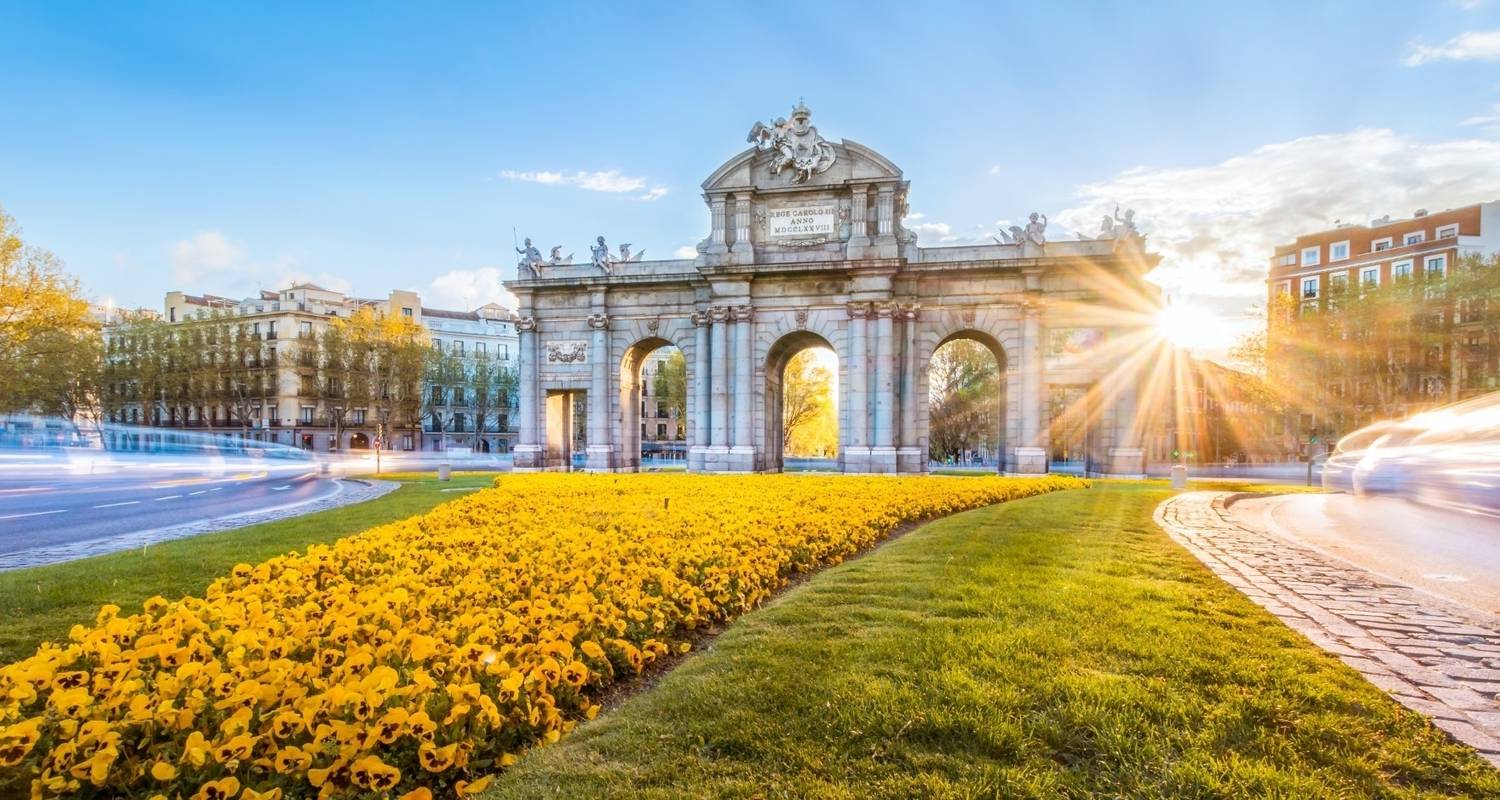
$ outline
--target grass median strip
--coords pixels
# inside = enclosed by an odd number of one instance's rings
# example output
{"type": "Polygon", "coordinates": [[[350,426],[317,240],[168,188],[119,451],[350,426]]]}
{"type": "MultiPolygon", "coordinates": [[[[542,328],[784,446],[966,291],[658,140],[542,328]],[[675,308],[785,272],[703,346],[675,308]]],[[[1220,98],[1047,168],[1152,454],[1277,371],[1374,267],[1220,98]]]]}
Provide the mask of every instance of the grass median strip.
{"type": "Polygon", "coordinates": [[[91,622],[103,604],[117,605],[129,613],[151,596],[177,597],[200,593],[237,563],[253,563],[316,543],[326,543],[374,526],[421,513],[461,495],[442,491],[448,488],[489,487],[495,478],[493,473],[456,474],[450,482],[439,482],[429,473],[406,473],[379,477],[404,483],[399,489],[371,501],[279,521],[201,535],[75,561],[0,573],[0,663],[8,663],[30,655],[42,640],[64,641],[71,625],[91,622]]]}
{"type": "Polygon", "coordinates": [[[533,749],[495,781],[488,798],[593,797],[668,798],[687,797],[907,798],[912,797],[1500,797],[1500,773],[1223,584],[1153,525],[1150,512],[1169,494],[1162,485],[1113,483],[970,511],[932,524],[857,560],[827,571],[735,623],[705,651],[554,746],[533,749]]]}

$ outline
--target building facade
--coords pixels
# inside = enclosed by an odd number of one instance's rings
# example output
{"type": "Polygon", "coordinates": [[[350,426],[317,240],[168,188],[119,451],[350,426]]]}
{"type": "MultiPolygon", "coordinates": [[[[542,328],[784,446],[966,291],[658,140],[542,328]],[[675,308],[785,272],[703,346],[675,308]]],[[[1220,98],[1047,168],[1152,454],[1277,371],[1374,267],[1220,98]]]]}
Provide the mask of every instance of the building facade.
{"type": "Polygon", "coordinates": [[[782,374],[792,355],[811,347],[827,347],[839,356],[839,466],[847,472],[912,473],[927,470],[927,366],[935,349],[953,338],[974,339],[993,352],[1004,374],[1003,472],[1045,473],[1051,454],[1063,453],[1087,472],[1139,476],[1144,468],[1137,418],[1140,368],[1131,344],[1141,345],[1153,318],[1140,310],[1159,298],[1142,276],[1157,262],[1144,248],[1131,214],[1093,239],[1047,242],[1045,217],[1037,213],[994,244],[924,249],[903,225],[909,185],[895,163],[861,143],[823,140],[800,104],[787,120],[754,126],[751,146],[716,169],[702,185],[711,231],[690,260],[642,261],[613,253],[599,236],[589,265],[546,260],[528,247],[517,279],[506,284],[517,296],[521,362],[517,469],[556,469],[573,465],[574,409],[583,408],[587,432],[583,463],[591,470],[634,470],[641,464],[642,366],[656,349],[672,344],[686,356],[688,467],[696,471],[775,471],[782,468],[782,374]]]}
{"type": "MultiPolygon", "coordinates": [[[[332,319],[349,317],[366,308],[381,316],[400,316],[426,329],[433,343],[469,353],[494,353],[513,369],[516,338],[508,311],[490,305],[471,313],[424,308],[417,293],[396,289],[383,298],[359,298],[300,282],[280,291],[266,291],[238,300],[220,296],[167,292],[159,318],[170,332],[209,319],[227,319],[248,337],[248,350],[237,355],[234,385],[253,387],[233,402],[196,402],[184,388],[201,379],[174,375],[157,376],[160,396],[149,403],[140,396],[140,388],[111,375],[139,375],[139,370],[105,368],[106,422],[196,430],[224,437],[239,437],[320,452],[363,450],[376,446],[378,425],[373,410],[359,407],[348,408],[339,426],[332,423],[318,341],[332,319]]],[[[138,330],[120,321],[104,327],[107,366],[127,367],[151,355],[146,351],[164,343],[139,340],[138,330]]],[[[504,450],[514,435],[507,415],[492,414],[484,432],[476,430],[471,421],[455,432],[460,442],[481,451],[504,450]]],[[[388,432],[384,450],[425,450],[424,425],[410,424],[388,432]]],[[[158,366],[165,373],[202,369],[200,360],[185,352],[158,366]]],[[[473,402],[471,394],[442,407],[451,420],[461,417],[473,402]]],[[[138,446],[140,434],[115,428],[113,447],[138,446]]],[[[205,380],[229,382],[227,366],[205,380]]],[[[444,436],[426,437],[442,444],[444,436]]]]}
{"type": "Polygon", "coordinates": [[[514,446],[515,431],[512,425],[517,341],[511,311],[491,302],[469,313],[430,308],[421,308],[421,324],[427,329],[434,352],[449,354],[459,368],[450,380],[435,380],[431,375],[424,385],[425,401],[423,432],[425,450],[467,450],[480,453],[506,453],[514,446]]]}
{"type": "Polygon", "coordinates": [[[1373,420],[1400,416],[1500,388],[1500,346],[1488,275],[1471,269],[1500,251],[1500,200],[1431,213],[1421,209],[1408,218],[1383,217],[1364,225],[1346,224],[1304,235],[1274,250],[1267,279],[1268,299],[1267,370],[1273,384],[1285,392],[1289,411],[1284,434],[1287,446],[1304,451],[1308,444],[1322,445],[1373,420]]]}

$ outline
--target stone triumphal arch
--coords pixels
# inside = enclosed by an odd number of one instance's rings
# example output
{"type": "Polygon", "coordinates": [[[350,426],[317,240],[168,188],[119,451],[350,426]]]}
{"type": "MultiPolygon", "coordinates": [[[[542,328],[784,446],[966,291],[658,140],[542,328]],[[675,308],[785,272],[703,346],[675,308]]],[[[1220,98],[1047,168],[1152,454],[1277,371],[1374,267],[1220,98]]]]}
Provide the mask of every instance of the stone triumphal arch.
{"type": "Polygon", "coordinates": [[[641,365],[652,350],[672,344],[683,351],[687,367],[688,469],[698,471],[763,471],[781,468],[781,375],[788,358],[806,347],[826,346],[838,353],[839,464],[845,472],[916,473],[928,468],[928,364],[937,347],[958,337],[976,340],[993,352],[1003,373],[1003,472],[1045,473],[1064,417],[1076,417],[1084,434],[1071,444],[1091,472],[1132,476],[1144,472],[1137,412],[1140,380],[1107,345],[1141,335],[1140,298],[1155,296],[1141,277],[1157,260],[1145,252],[1131,215],[1107,221],[1098,238],[1047,242],[1045,217],[1036,214],[991,244],[924,248],[903,225],[909,185],[897,165],[863,144],[823,140],[800,103],[789,120],[754,125],[746,148],[717,169],[701,184],[712,222],[693,259],[649,261],[611,251],[600,236],[589,263],[574,264],[555,247],[549,260],[527,241],[517,279],[506,284],[519,300],[520,372],[517,469],[569,468],[576,406],[586,408],[585,463],[589,470],[633,470],[640,466],[641,365]]]}

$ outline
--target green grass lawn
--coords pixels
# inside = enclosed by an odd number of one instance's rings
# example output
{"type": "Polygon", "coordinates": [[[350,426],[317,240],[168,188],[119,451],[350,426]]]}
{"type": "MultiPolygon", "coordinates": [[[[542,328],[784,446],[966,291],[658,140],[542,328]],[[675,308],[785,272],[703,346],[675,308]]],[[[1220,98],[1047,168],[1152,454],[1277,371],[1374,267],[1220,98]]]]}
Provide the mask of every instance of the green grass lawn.
{"type": "Polygon", "coordinates": [[[534,749],[495,781],[488,798],[920,798],[1057,797],[1229,798],[1500,797],[1500,773],[1225,585],[1153,525],[1150,512],[1170,493],[1162,483],[1104,483],[1092,489],[1057,493],[961,514],[933,523],[862,558],[824,572],[735,623],[706,650],[554,746],[534,749]]]}
{"type": "Polygon", "coordinates": [[[129,613],[139,612],[141,601],[158,594],[170,598],[201,594],[214,579],[226,574],[236,563],[255,563],[315,543],[326,543],[373,526],[422,513],[443,502],[463,496],[463,490],[491,486],[494,473],[456,473],[448,483],[437,482],[432,473],[381,474],[380,479],[401,481],[404,485],[379,499],[295,518],[166,542],[143,548],[58,564],[0,573],[0,663],[8,663],[30,655],[41,641],[63,641],[72,624],[92,623],[101,604],[116,604],[129,613]]]}

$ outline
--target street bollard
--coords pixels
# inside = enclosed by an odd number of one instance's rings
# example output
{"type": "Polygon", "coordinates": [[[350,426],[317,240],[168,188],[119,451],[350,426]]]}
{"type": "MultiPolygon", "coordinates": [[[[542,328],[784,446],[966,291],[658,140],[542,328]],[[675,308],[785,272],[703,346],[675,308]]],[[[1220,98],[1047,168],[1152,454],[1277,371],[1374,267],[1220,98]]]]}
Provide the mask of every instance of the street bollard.
{"type": "Polygon", "coordinates": [[[1172,489],[1182,489],[1186,488],[1187,478],[1187,470],[1186,465],[1174,465],[1171,469],[1171,481],[1170,485],[1172,489]]]}
{"type": "Polygon", "coordinates": [[[450,480],[451,476],[451,465],[446,463],[438,464],[438,480],[445,482],[450,480]]]}

